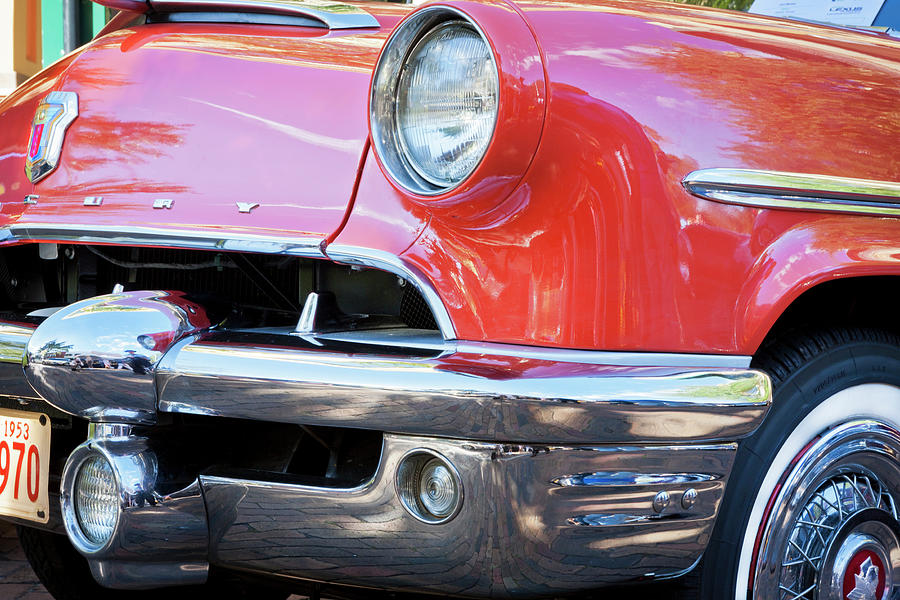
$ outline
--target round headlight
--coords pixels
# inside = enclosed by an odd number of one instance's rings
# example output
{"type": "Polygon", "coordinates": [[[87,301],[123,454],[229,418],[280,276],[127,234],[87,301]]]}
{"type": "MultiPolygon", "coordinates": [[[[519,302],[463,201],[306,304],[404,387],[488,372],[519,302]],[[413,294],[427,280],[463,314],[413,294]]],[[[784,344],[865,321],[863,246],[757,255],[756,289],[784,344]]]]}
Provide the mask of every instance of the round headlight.
{"type": "Polygon", "coordinates": [[[387,43],[375,72],[370,105],[373,142],[382,163],[396,182],[413,192],[426,195],[440,194],[457,186],[473,172],[484,157],[494,132],[498,113],[499,77],[492,51],[485,37],[467,17],[447,7],[425,8],[399,26],[387,43]]]}
{"type": "Polygon", "coordinates": [[[114,531],[118,517],[117,484],[111,467],[106,459],[100,456],[95,456],[83,461],[76,477],[74,489],[74,507],[79,526],[85,537],[93,543],[99,545],[105,544],[114,531]]]}

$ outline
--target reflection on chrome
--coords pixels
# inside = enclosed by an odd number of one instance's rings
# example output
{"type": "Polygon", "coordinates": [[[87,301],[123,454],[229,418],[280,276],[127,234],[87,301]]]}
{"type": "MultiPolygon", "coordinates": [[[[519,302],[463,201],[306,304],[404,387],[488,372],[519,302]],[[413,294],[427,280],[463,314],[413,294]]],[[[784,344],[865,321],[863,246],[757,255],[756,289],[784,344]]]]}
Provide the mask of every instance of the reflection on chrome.
{"type": "Polygon", "coordinates": [[[203,309],[177,293],[149,291],[105,295],[77,302],[53,313],[38,326],[28,341],[25,354],[25,376],[36,392],[44,399],[61,410],[97,421],[136,423],[153,423],[156,419],[155,369],[157,364],[173,343],[186,336],[209,327],[210,323],[203,309]]]}
{"type": "Polygon", "coordinates": [[[568,521],[571,525],[580,526],[597,527],[623,525],[629,525],[660,518],[660,515],[643,515],[621,514],[588,514],[571,517],[568,521]]]}
{"type": "Polygon", "coordinates": [[[334,581],[409,591],[426,587],[432,592],[484,597],[506,597],[513,594],[548,595],[594,588],[599,584],[643,577],[665,577],[685,572],[700,557],[719,505],[737,445],[680,446],[677,453],[667,446],[604,447],[600,446],[512,446],[447,439],[385,435],[381,463],[372,479],[360,487],[339,490],[218,476],[200,476],[210,518],[211,563],[326,582],[334,581]],[[393,486],[398,463],[407,453],[423,448],[441,455],[457,467],[467,496],[454,520],[436,525],[422,522],[404,510],[393,486]],[[655,473],[672,473],[676,465],[698,475],[699,481],[666,485],[675,500],[693,487],[699,499],[690,509],[656,515],[652,505],[660,484],[635,483],[617,488],[561,488],[551,482],[559,472],[605,472],[616,465],[653,481],[655,473]],[[280,515],[275,526],[272,514],[280,515]]]}
{"type": "Polygon", "coordinates": [[[615,471],[613,472],[603,472],[585,473],[554,478],[551,482],[562,487],[579,486],[590,486],[594,487],[609,486],[664,484],[677,484],[712,480],[713,476],[708,474],[696,473],[657,473],[651,474],[615,471]]]}
{"type": "Polygon", "coordinates": [[[809,174],[735,169],[705,169],[689,173],[682,182],[687,191],[699,197],[726,203],[762,208],[773,208],[890,216],[900,216],[900,183],[809,174]]]}
{"type": "Polygon", "coordinates": [[[161,362],[157,372],[160,410],[309,425],[350,426],[417,435],[459,436],[481,440],[526,440],[533,443],[613,443],[736,440],[757,428],[768,408],[771,386],[766,375],[753,370],[595,365],[454,352],[433,357],[421,351],[360,346],[353,348],[329,346],[324,339],[315,344],[300,337],[227,332],[208,332],[197,339],[174,347],[161,362]]]}

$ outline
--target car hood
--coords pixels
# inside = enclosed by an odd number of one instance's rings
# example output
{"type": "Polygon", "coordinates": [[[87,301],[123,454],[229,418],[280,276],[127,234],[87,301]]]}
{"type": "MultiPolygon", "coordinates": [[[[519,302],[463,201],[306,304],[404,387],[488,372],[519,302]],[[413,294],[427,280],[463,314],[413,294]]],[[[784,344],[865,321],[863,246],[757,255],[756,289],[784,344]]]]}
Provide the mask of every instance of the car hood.
{"type": "Polygon", "coordinates": [[[59,167],[32,189],[39,199],[18,217],[18,226],[41,223],[83,223],[100,228],[159,227],[237,233],[321,239],[338,229],[348,208],[367,135],[367,93],[371,72],[389,28],[339,32],[297,27],[190,24],[153,24],[123,29],[102,37],[83,50],[56,84],[55,89],[78,93],[79,114],[67,132],[59,167]]]}

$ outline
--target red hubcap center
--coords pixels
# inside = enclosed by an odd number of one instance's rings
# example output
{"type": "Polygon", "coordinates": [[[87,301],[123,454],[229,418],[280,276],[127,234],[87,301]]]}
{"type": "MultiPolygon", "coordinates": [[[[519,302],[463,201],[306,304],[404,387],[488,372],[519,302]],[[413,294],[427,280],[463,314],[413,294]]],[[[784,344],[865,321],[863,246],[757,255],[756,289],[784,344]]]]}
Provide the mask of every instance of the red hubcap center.
{"type": "Polygon", "coordinates": [[[848,564],[844,574],[843,583],[843,600],[881,600],[885,589],[885,568],[883,563],[875,552],[865,549],[856,553],[848,564]]]}

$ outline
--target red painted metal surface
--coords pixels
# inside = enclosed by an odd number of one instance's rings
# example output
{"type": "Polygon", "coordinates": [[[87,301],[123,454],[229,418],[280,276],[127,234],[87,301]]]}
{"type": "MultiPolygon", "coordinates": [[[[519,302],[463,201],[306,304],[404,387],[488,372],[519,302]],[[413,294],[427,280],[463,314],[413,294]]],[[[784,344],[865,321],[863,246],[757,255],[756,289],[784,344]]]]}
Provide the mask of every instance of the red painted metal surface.
{"type": "Polygon", "coordinates": [[[41,200],[23,215],[20,222],[77,222],[101,225],[170,227],[301,237],[327,235],[341,223],[366,139],[365,97],[370,72],[381,41],[377,33],[346,34],[306,28],[160,24],[121,29],[98,40],[80,54],[65,76],[62,88],[78,93],[80,114],[68,131],[58,170],[34,187],[41,200]],[[102,209],[90,211],[81,205],[85,196],[102,196],[102,209]],[[154,199],[173,199],[172,210],[152,210],[154,199]],[[248,214],[238,213],[237,202],[260,204],[248,214]]]}
{"type": "Polygon", "coordinates": [[[72,57],[66,57],[46,69],[17,88],[0,103],[0,225],[6,224],[22,215],[26,208],[23,203],[26,195],[32,194],[33,186],[25,174],[25,162],[33,119],[37,106],[44,97],[56,88],[57,81],[71,63],[72,57]]]}
{"type": "Polygon", "coordinates": [[[900,273],[900,219],[816,214],[726,206],[690,196],[679,183],[690,170],[718,167],[765,169],[900,182],[900,75],[900,43],[885,37],[672,4],[604,0],[600,2],[446,2],[474,18],[489,38],[501,72],[501,119],[487,156],[468,183],[437,199],[417,197],[393,185],[370,152],[363,164],[368,86],[377,55],[391,29],[412,8],[398,5],[363,3],[382,23],[382,30],[338,32],[292,27],[237,25],[154,25],[120,29],[92,43],[57,82],[62,66],[38,78],[4,102],[0,133],[0,201],[4,220],[191,228],[295,237],[309,235],[398,254],[429,276],[445,302],[459,338],[576,348],[751,354],[782,310],[805,289],[831,278],[900,273]],[[42,200],[28,209],[5,198],[27,194],[22,166],[34,104],[54,86],[79,93],[81,113],[69,130],[59,169],[35,186],[42,200]],[[237,201],[261,203],[250,215],[236,212],[237,201]],[[174,198],[172,210],[152,210],[152,200],[174,198]],[[81,206],[86,195],[104,196],[102,208],[81,206]],[[355,200],[345,223],[344,218],[362,165],[355,200]]]}
{"type": "Polygon", "coordinates": [[[728,167],[816,173],[891,181],[900,181],[900,158],[893,147],[900,132],[900,80],[897,75],[900,44],[887,38],[671,4],[522,2],[522,6],[541,42],[550,83],[548,117],[532,170],[506,201],[518,209],[506,219],[460,224],[450,215],[435,214],[424,233],[404,255],[437,282],[460,337],[567,347],[694,352],[753,353],[782,309],[810,285],[832,278],[877,274],[900,274],[900,222],[896,218],[840,217],[725,206],[692,197],[681,188],[680,179],[696,168],[728,167]]]}

